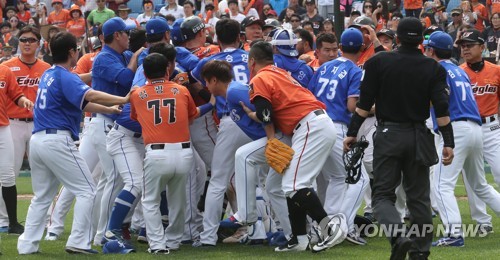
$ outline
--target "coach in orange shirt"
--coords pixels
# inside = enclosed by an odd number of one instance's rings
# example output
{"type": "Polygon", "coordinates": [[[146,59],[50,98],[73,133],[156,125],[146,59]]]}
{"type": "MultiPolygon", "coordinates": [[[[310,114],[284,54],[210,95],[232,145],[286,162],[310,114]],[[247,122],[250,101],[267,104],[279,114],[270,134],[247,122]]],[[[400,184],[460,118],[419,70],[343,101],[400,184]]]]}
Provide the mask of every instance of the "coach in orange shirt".
{"type": "Polygon", "coordinates": [[[48,24],[52,24],[57,26],[61,28],[66,28],[66,24],[69,19],[70,19],[69,15],[69,11],[65,9],[63,9],[63,5],[62,0],[52,0],[52,6],[54,10],[48,16],[47,20],[48,24]]]}

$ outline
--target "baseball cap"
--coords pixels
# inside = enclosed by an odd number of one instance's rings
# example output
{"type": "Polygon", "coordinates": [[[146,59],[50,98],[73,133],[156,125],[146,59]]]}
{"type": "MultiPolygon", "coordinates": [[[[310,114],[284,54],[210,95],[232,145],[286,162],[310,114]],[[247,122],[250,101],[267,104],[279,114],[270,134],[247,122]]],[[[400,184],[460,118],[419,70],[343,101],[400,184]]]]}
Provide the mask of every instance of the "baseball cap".
{"type": "Polygon", "coordinates": [[[134,248],[130,245],[125,243],[120,242],[117,240],[113,240],[108,242],[103,246],[103,253],[106,254],[127,254],[132,252],[136,252],[134,248]]]}
{"type": "Polygon", "coordinates": [[[389,29],[384,29],[386,28],[382,29],[378,32],[376,34],[377,38],[378,37],[382,35],[384,35],[392,39],[396,38],[395,37],[395,35],[394,31],[393,31],[389,29]]]}
{"type": "Polygon", "coordinates": [[[372,19],[368,17],[364,16],[358,16],[349,27],[350,28],[352,27],[360,29],[362,25],[368,25],[374,29],[376,28],[376,27],[372,19]]]}
{"type": "Polygon", "coordinates": [[[184,40],[182,37],[182,33],[180,27],[184,20],[184,18],[179,18],[174,22],[172,26],[171,33],[170,32],[172,43],[176,46],[178,46],[184,42],[184,40]]]}
{"type": "Polygon", "coordinates": [[[269,10],[267,14],[267,16],[271,15],[276,16],[278,16],[277,12],[274,10],[269,10]]]}
{"type": "Polygon", "coordinates": [[[241,23],[241,32],[244,33],[246,27],[251,25],[254,24],[259,24],[262,28],[264,24],[263,21],[255,17],[251,16],[248,17],[246,17],[241,23]]]}
{"type": "Polygon", "coordinates": [[[424,39],[426,35],[431,35],[433,32],[438,31],[443,31],[440,27],[435,25],[432,25],[430,26],[423,31],[424,39]]]}
{"type": "Polygon", "coordinates": [[[106,21],[103,25],[102,29],[104,37],[111,35],[116,32],[123,31],[128,31],[136,27],[135,25],[126,25],[124,21],[119,17],[115,17],[106,21]]]}
{"type": "Polygon", "coordinates": [[[450,52],[453,48],[453,41],[452,37],[448,34],[442,31],[436,31],[431,34],[427,42],[426,46],[442,50],[450,50],[450,52]]]}
{"type": "Polygon", "coordinates": [[[306,0],[305,3],[305,5],[311,5],[315,4],[315,0],[306,0]]]}
{"type": "Polygon", "coordinates": [[[399,39],[409,42],[414,43],[419,43],[423,38],[423,28],[422,24],[419,19],[418,19],[414,17],[404,17],[399,23],[397,29],[397,35],[399,39]]]}
{"type": "Polygon", "coordinates": [[[469,29],[461,33],[459,40],[458,39],[456,43],[459,44],[466,42],[476,42],[482,44],[486,43],[485,42],[484,38],[482,37],[480,32],[478,30],[474,29],[469,29]]]}
{"type": "Polygon", "coordinates": [[[361,31],[355,28],[348,28],[343,32],[341,36],[340,43],[344,49],[346,47],[351,48],[361,47],[364,41],[363,38],[361,31]]]}
{"type": "Polygon", "coordinates": [[[281,26],[280,22],[278,20],[271,18],[269,18],[264,21],[263,29],[266,28],[277,28],[281,26]]]}
{"type": "Polygon", "coordinates": [[[167,22],[164,18],[160,17],[156,17],[148,20],[145,27],[146,29],[146,35],[161,34],[167,32],[165,31],[170,31],[170,28],[167,22]]]}
{"type": "Polygon", "coordinates": [[[464,11],[460,8],[455,8],[451,10],[451,11],[452,16],[454,14],[462,14],[463,12],[464,11]]]}
{"type": "Polygon", "coordinates": [[[52,0],[51,5],[55,4],[56,3],[61,3],[62,4],[63,3],[62,0],[52,0]]]}

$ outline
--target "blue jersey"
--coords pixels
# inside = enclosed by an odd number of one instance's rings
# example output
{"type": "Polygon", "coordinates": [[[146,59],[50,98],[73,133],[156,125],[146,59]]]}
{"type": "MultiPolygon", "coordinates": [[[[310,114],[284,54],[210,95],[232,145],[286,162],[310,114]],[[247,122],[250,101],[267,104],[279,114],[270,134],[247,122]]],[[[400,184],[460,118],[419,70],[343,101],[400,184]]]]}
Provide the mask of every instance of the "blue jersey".
{"type": "Polygon", "coordinates": [[[333,121],[349,124],[351,113],[347,107],[347,100],[351,97],[358,97],[360,92],[359,88],[361,83],[362,75],[362,71],[355,63],[345,58],[341,57],[325,63],[319,67],[316,73],[310,82],[308,88],[317,98],[325,104],[327,113],[333,121]]]}
{"type": "Polygon", "coordinates": [[[264,129],[261,123],[256,122],[249,117],[248,116],[239,103],[240,101],[244,102],[246,106],[255,111],[255,107],[250,102],[249,93],[249,89],[248,85],[242,84],[238,82],[233,81],[229,86],[227,90],[226,96],[231,118],[240,128],[243,132],[253,140],[256,140],[266,136],[264,129]]]}
{"type": "MultiPolygon", "coordinates": [[[[184,70],[192,70],[197,64],[199,60],[197,57],[184,47],[175,47],[176,51],[176,58],[177,66],[179,66],[184,70]]],[[[142,65],[144,59],[149,53],[149,48],[148,48],[146,49],[145,49],[139,54],[138,59],[138,66],[142,65]]]]}
{"type": "Polygon", "coordinates": [[[307,87],[309,83],[314,74],[313,69],[305,63],[305,62],[294,57],[289,57],[279,54],[274,54],[274,60],[275,66],[285,70],[296,80],[304,87],[307,87]]]}
{"type": "Polygon", "coordinates": [[[91,90],[89,86],[84,83],[77,75],[60,66],[55,65],[43,73],[38,88],[37,97],[35,102],[34,117],[34,126],[33,133],[49,129],[63,130],[67,130],[71,132],[73,140],[79,140],[79,132],[83,106],[85,102],[84,98],[86,93],[91,90]]]}
{"type": "MultiPolygon", "coordinates": [[[[245,50],[239,49],[228,48],[223,51],[214,55],[205,58],[199,61],[198,65],[191,71],[191,75],[204,86],[206,86],[205,80],[201,78],[201,71],[203,67],[208,61],[213,60],[224,60],[230,63],[233,67],[234,81],[244,84],[248,84],[249,80],[249,72],[247,63],[248,61],[248,54],[245,50]]],[[[216,102],[217,116],[221,119],[223,115],[227,115],[229,112],[226,102],[225,98],[218,96],[220,97],[216,97],[216,102]]]]}
{"type": "MultiPolygon", "coordinates": [[[[447,83],[450,89],[449,102],[450,121],[456,121],[460,119],[467,119],[476,122],[480,125],[482,124],[477,104],[472,91],[469,77],[463,69],[455,65],[449,60],[443,60],[439,62],[447,72],[447,83]]],[[[437,129],[437,124],[435,121],[435,115],[433,112],[434,128],[437,129]]]]}

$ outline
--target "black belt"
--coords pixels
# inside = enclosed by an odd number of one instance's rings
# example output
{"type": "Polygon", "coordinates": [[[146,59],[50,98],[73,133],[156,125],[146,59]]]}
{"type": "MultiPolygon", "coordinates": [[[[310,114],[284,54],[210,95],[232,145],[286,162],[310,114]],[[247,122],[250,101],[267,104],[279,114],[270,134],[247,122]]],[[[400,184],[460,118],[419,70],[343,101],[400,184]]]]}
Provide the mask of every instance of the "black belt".
{"type": "Polygon", "coordinates": [[[393,122],[381,120],[378,120],[377,123],[378,126],[389,126],[406,127],[412,127],[420,125],[425,125],[425,122],[393,122]]]}
{"type": "MultiPolygon", "coordinates": [[[[153,144],[150,146],[152,150],[160,150],[165,148],[165,144],[153,144]]],[[[190,148],[190,142],[184,142],[186,143],[181,143],[182,147],[182,149],[185,149],[190,148]]]]}
{"type": "Polygon", "coordinates": [[[493,122],[497,119],[496,118],[495,116],[491,116],[487,117],[481,117],[481,120],[483,124],[488,123],[487,121],[489,118],[489,122],[493,122]]]}
{"type": "MultiPolygon", "coordinates": [[[[134,138],[141,138],[142,136],[142,134],[140,133],[134,132],[133,135],[134,138]]],[[[118,130],[120,126],[121,125],[119,125],[115,123],[113,127],[116,130],[118,130]]],[[[131,130],[127,129],[128,128],[121,126],[124,128],[132,132],[131,130]]]]}
{"type": "MultiPolygon", "coordinates": [[[[325,114],[325,111],[321,109],[319,109],[312,112],[317,116],[324,114],[325,114]]],[[[301,124],[299,123],[298,123],[294,130],[296,130],[300,128],[301,124]]]]}
{"type": "Polygon", "coordinates": [[[29,122],[33,122],[34,119],[32,118],[8,118],[15,121],[29,122]]]}

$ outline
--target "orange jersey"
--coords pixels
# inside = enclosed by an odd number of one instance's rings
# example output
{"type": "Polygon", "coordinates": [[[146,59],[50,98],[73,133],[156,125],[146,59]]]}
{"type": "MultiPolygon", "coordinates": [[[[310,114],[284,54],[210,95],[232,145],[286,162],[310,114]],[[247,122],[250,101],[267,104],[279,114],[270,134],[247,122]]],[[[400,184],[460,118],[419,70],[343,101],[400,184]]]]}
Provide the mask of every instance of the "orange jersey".
{"type": "Polygon", "coordinates": [[[21,90],[18,86],[15,75],[11,71],[8,67],[2,64],[0,67],[0,126],[5,126],[9,125],[9,117],[7,113],[7,106],[9,102],[11,103],[16,100],[23,96],[23,92],[21,90]]]}
{"type": "Polygon", "coordinates": [[[470,79],[472,85],[472,89],[478,106],[481,117],[485,117],[493,115],[498,113],[500,97],[500,93],[498,89],[500,85],[500,66],[494,64],[486,61],[484,67],[480,72],[475,72],[471,69],[464,63],[460,66],[468,75],[470,79]]]}
{"type": "Polygon", "coordinates": [[[375,49],[373,43],[369,45],[369,47],[362,52],[357,63],[357,65],[361,68],[363,68],[365,62],[375,54],[375,49]]]}
{"type": "Polygon", "coordinates": [[[178,84],[164,80],[155,80],[150,83],[140,88],[135,88],[130,95],[131,111],[131,118],[138,121],[142,128],[142,132],[145,145],[153,143],[176,143],[190,141],[190,136],[189,127],[190,123],[198,114],[197,108],[187,88],[178,84]]]}
{"type": "Polygon", "coordinates": [[[52,24],[57,26],[61,28],[66,28],[66,24],[69,19],[70,19],[69,12],[68,10],[64,9],[63,9],[57,14],[56,15],[55,11],[53,11],[48,15],[47,20],[48,24],[52,24]]]}
{"type": "Polygon", "coordinates": [[[309,66],[313,68],[314,71],[318,71],[317,70],[321,65],[319,63],[319,59],[314,57],[312,61],[308,63],[309,66]]]}
{"type": "Polygon", "coordinates": [[[66,27],[67,31],[74,35],[74,36],[78,38],[82,36],[85,32],[85,19],[83,18],[79,18],[79,19],[75,21],[74,19],[69,20],[66,24],[66,27]]]}
{"type": "Polygon", "coordinates": [[[220,52],[220,47],[215,45],[211,45],[207,46],[204,46],[190,51],[200,59],[211,56],[220,52]]]}
{"type": "Polygon", "coordinates": [[[262,97],[269,101],[272,105],[274,115],[272,119],[276,127],[282,131],[286,135],[292,135],[294,129],[301,119],[311,112],[318,109],[325,109],[325,105],[321,102],[317,100],[315,96],[307,89],[303,87],[285,71],[273,65],[268,65],[259,71],[251,80],[249,85],[250,89],[250,99],[251,103],[258,96],[262,97]]]}
{"type": "Polygon", "coordinates": [[[487,6],[491,6],[491,14],[498,13],[500,13],[500,0],[487,0],[486,2],[487,6]]]}
{"type": "Polygon", "coordinates": [[[23,16],[20,12],[18,13],[17,14],[18,19],[19,17],[19,21],[21,21],[25,23],[28,23],[30,18],[31,18],[31,14],[30,11],[25,11],[24,15],[23,16]]]}
{"type": "MultiPolygon", "coordinates": [[[[35,102],[36,97],[38,89],[38,85],[41,79],[42,74],[51,67],[51,65],[39,59],[30,67],[21,61],[19,57],[15,57],[3,63],[2,64],[10,68],[16,78],[18,85],[26,97],[33,102],[35,102]]],[[[10,118],[32,118],[34,114],[30,111],[19,107],[12,102],[8,102],[7,107],[7,113],[10,118]]]]}
{"type": "MultiPolygon", "coordinates": [[[[481,16],[486,17],[488,17],[488,12],[486,8],[483,4],[477,4],[473,9],[474,12],[479,12],[481,16]]],[[[477,17],[475,25],[475,29],[479,30],[481,33],[485,28],[483,23],[485,21],[479,17],[477,17]]]]}

